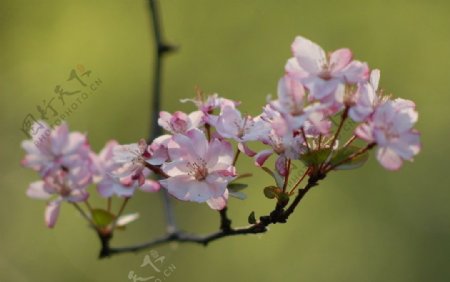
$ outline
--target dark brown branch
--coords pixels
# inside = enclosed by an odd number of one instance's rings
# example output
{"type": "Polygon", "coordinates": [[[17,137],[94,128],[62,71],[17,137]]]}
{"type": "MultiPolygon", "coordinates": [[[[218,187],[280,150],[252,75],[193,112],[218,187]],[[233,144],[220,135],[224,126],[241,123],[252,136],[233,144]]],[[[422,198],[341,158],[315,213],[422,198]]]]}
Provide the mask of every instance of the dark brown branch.
{"type": "MultiPolygon", "coordinates": [[[[148,143],[162,134],[162,130],[158,123],[159,114],[161,109],[161,87],[162,81],[163,59],[164,55],[174,50],[173,47],[165,42],[162,33],[162,26],[159,14],[159,9],[157,0],[150,0],[149,3],[152,22],[155,44],[155,58],[153,76],[153,94],[151,115],[151,133],[149,137],[148,143]]],[[[166,229],[168,233],[176,232],[176,227],[175,218],[167,190],[163,189],[161,192],[167,225],[166,229]]]]}
{"type": "Polygon", "coordinates": [[[181,231],[170,233],[162,237],[140,244],[132,246],[111,248],[108,243],[105,245],[100,254],[100,258],[108,257],[114,255],[125,253],[136,252],[144,250],[152,247],[171,242],[190,243],[194,243],[206,246],[211,242],[223,238],[239,235],[256,234],[265,233],[269,224],[286,223],[288,218],[294,211],[307,192],[313,187],[317,185],[318,181],[325,176],[316,177],[318,176],[310,178],[307,185],[302,189],[300,189],[298,194],[292,203],[286,210],[278,204],[270,214],[266,216],[261,216],[258,223],[246,227],[238,228],[231,228],[231,220],[227,217],[226,208],[220,211],[220,231],[215,232],[207,235],[202,236],[181,231]]]}

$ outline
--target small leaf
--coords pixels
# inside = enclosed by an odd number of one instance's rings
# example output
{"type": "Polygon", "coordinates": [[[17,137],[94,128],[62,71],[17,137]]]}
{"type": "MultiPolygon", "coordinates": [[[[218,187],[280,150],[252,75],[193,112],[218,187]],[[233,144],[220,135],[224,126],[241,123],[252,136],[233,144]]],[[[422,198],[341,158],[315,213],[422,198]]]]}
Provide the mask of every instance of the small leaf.
{"type": "Polygon", "coordinates": [[[343,164],[342,162],[348,158],[352,155],[358,152],[358,151],[362,149],[356,146],[348,146],[337,151],[335,156],[331,159],[330,164],[333,165],[341,163],[342,164],[335,168],[337,170],[346,170],[355,169],[361,167],[368,160],[369,156],[368,152],[367,151],[349,160],[344,163],[343,164]]]}
{"type": "Polygon", "coordinates": [[[265,196],[270,199],[274,199],[274,198],[278,196],[276,195],[280,192],[277,190],[281,190],[278,187],[274,186],[267,186],[269,187],[265,187],[263,191],[265,196]]]}
{"type": "Polygon", "coordinates": [[[248,223],[251,224],[256,224],[255,212],[253,210],[248,217],[248,223]]]}
{"type": "Polygon", "coordinates": [[[279,187],[283,187],[284,183],[284,179],[277,173],[279,172],[274,172],[268,168],[266,167],[262,167],[262,169],[272,177],[275,181],[277,186],[279,187]]]}
{"type": "Polygon", "coordinates": [[[307,166],[316,166],[321,164],[326,161],[331,151],[328,147],[324,149],[316,150],[308,152],[302,155],[301,154],[300,160],[307,166]]]}
{"type": "Polygon", "coordinates": [[[110,224],[115,220],[115,216],[111,213],[103,209],[93,209],[92,212],[92,219],[97,226],[102,228],[105,227],[106,227],[110,224]]]}
{"type": "Polygon", "coordinates": [[[245,200],[247,198],[246,194],[242,193],[243,192],[233,191],[229,191],[229,196],[231,196],[238,199],[243,200],[245,200]]]}
{"type": "Polygon", "coordinates": [[[228,184],[228,190],[233,192],[237,192],[244,189],[248,187],[248,185],[247,184],[239,183],[232,183],[228,184]]]}

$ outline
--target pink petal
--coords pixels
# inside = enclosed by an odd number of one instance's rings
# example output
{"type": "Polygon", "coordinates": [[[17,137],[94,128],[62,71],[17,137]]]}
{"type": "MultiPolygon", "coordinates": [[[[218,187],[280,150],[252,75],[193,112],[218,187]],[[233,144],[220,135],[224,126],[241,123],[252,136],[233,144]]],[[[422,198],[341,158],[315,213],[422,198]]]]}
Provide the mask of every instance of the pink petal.
{"type": "Polygon", "coordinates": [[[51,197],[51,194],[46,191],[44,185],[44,181],[37,181],[32,183],[31,183],[26,193],[29,197],[37,199],[47,199],[51,197]]]}
{"type": "Polygon", "coordinates": [[[197,181],[193,179],[193,177],[186,175],[176,176],[161,180],[160,184],[167,189],[170,194],[181,200],[188,201],[202,202],[206,202],[212,196],[209,185],[203,181],[197,181]]]}
{"type": "Polygon", "coordinates": [[[201,111],[195,111],[189,114],[189,118],[191,123],[191,128],[197,128],[202,125],[203,125],[204,121],[204,113],[201,111]]]}
{"type": "Polygon", "coordinates": [[[345,78],[348,83],[359,83],[367,81],[369,77],[369,69],[368,64],[357,61],[352,61],[343,71],[342,69],[345,78]]]}
{"type": "Polygon", "coordinates": [[[241,152],[250,157],[254,157],[256,154],[256,152],[250,149],[246,144],[247,143],[238,143],[238,148],[241,152]]]}
{"type": "Polygon", "coordinates": [[[211,209],[217,210],[221,210],[226,207],[227,203],[228,195],[228,190],[226,190],[224,194],[224,195],[214,198],[207,200],[207,203],[211,209]]]}
{"type": "Polygon", "coordinates": [[[266,160],[273,154],[273,150],[272,149],[269,149],[261,151],[260,152],[256,154],[255,159],[255,165],[259,166],[263,166],[266,160]]]}
{"type": "Polygon", "coordinates": [[[332,72],[337,72],[343,69],[344,68],[351,62],[352,58],[352,53],[350,49],[344,48],[343,49],[339,49],[333,52],[330,57],[330,65],[332,72]]]}
{"type": "Polygon", "coordinates": [[[56,223],[60,210],[60,206],[61,202],[60,200],[56,200],[47,204],[47,206],[45,212],[45,220],[47,227],[52,228],[53,228],[56,223]]]}
{"type": "Polygon", "coordinates": [[[62,151],[67,142],[69,133],[67,124],[64,122],[59,126],[58,126],[53,130],[51,134],[52,148],[52,152],[55,154],[60,154],[62,151]]]}
{"type": "Polygon", "coordinates": [[[382,147],[377,150],[377,156],[376,156],[378,160],[381,164],[384,167],[389,170],[397,170],[401,167],[403,162],[401,158],[397,154],[397,153],[388,147],[382,147]]]}
{"type": "Polygon", "coordinates": [[[154,180],[147,179],[143,185],[138,188],[144,192],[156,192],[160,190],[160,184],[156,181],[152,181],[154,180]]]}
{"type": "Polygon", "coordinates": [[[380,78],[380,71],[379,69],[375,69],[371,71],[370,78],[370,83],[375,91],[378,90],[380,78]]]}
{"type": "Polygon", "coordinates": [[[356,136],[368,142],[373,142],[374,140],[372,129],[369,125],[365,124],[361,124],[356,128],[354,133],[355,133],[356,136]]]}
{"type": "Polygon", "coordinates": [[[322,66],[326,63],[326,58],[324,50],[320,46],[313,42],[301,36],[297,36],[294,41],[291,47],[292,51],[294,55],[297,59],[300,67],[309,73],[313,74],[317,74],[322,70],[322,66]]]}
{"type": "Polygon", "coordinates": [[[281,176],[285,176],[287,172],[286,162],[286,158],[283,156],[279,156],[276,161],[275,164],[276,169],[281,176]]]}

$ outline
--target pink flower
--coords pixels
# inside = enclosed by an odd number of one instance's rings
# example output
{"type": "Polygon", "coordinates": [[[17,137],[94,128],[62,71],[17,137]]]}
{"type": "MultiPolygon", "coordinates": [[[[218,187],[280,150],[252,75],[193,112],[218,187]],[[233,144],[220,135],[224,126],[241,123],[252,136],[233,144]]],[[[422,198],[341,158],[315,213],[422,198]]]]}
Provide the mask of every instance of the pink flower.
{"type": "Polygon", "coordinates": [[[374,111],[375,107],[379,100],[377,94],[378,87],[380,76],[380,72],[377,68],[371,72],[371,73],[369,82],[359,84],[355,94],[350,97],[350,101],[347,103],[351,105],[350,106],[349,115],[354,121],[361,122],[365,121],[374,111]]]}
{"type": "Polygon", "coordinates": [[[205,101],[199,96],[198,98],[194,99],[182,99],[181,101],[182,103],[191,102],[195,104],[199,110],[206,114],[210,114],[211,113],[216,109],[220,108],[227,105],[234,106],[240,105],[238,104],[240,103],[226,98],[219,97],[217,93],[214,94],[209,96],[208,96],[206,100],[205,101]]]}
{"type": "Polygon", "coordinates": [[[413,127],[418,118],[418,114],[415,110],[415,105],[412,101],[401,99],[388,100],[377,106],[374,113],[366,123],[361,125],[356,128],[355,133],[357,136],[371,143],[374,142],[378,145],[377,154],[377,159],[387,170],[397,170],[402,166],[403,160],[412,160],[414,155],[418,154],[421,146],[419,133],[413,127]]]}
{"type": "Polygon", "coordinates": [[[48,202],[45,214],[45,219],[46,225],[50,228],[54,227],[59,214],[60,206],[63,201],[72,202],[81,202],[86,200],[89,195],[85,189],[90,182],[90,172],[86,173],[83,169],[79,169],[75,172],[70,174],[62,170],[54,172],[44,177],[44,180],[38,181],[31,183],[27,191],[27,195],[32,198],[47,200],[56,194],[57,198],[49,202],[48,202]]]}
{"type": "MultiPolygon", "coordinates": [[[[120,179],[114,175],[114,171],[121,166],[113,160],[113,152],[116,147],[120,145],[114,140],[110,140],[101,151],[98,156],[95,156],[95,161],[98,173],[95,181],[97,184],[97,190],[101,196],[106,198],[115,195],[122,197],[131,197],[134,193],[135,189],[138,185],[138,180],[134,180],[132,176],[120,179]]],[[[138,188],[145,192],[154,192],[158,191],[160,187],[158,182],[149,179],[145,179],[143,184],[138,188]]]]}
{"type": "Polygon", "coordinates": [[[185,113],[178,111],[173,114],[173,115],[167,112],[162,111],[158,120],[158,124],[166,130],[174,134],[180,133],[183,134],[188,131],[194,128],[197,128],[203,124],[203,112],[199,111],[192,112],[191,114],[187,115],[185,113]]]}
{"type": "Polygon", "coordinates": [[[124,145],[115,146],[113,150],[113,162],[117,164],[118,168],[114,170],[112,174],[116,177],[123,179],[129,179],[129,181],[138,180],[139,185],[143,185],[145,182],[145,177],[144,172],[146,169],[146,160],[149,159],[150,155],[147,149],[147,144],[145,140],[141,139],[139,143],[135,143],[124,145]]]}
{"type": "Polygon", "coordinates": [[[306,85],[310,92],[311,98],[322,100],[330,96],[336,95],[339,84],[355,84],[367,80],[369,70],[367,64],[352,60],[352,52],[347,48],[336,50],[327,56],[324,50],[317,44],[303,37],[297,36],[292,45],[292,50],[294,57],[289,60],[286,66],[286,71],[289,75],[294,77],[306,85]]]}
{"type": "Polygon", "coordinates": [[[154,139],[152,143],[148,146],[147,151],[148,152],[150,157],[147,161],[149,163],[153,165],[161,165],[168,160],[169,156],[168,155],[168,150],[167,148],[168,144],[172,137],[172,135],[162,135],[155,139],[154,139]]]}
{"type": "Polygon", "coordinates": [[[259,117],[254,118],[248,115],[242,117],[240,111],[233,107],[226,105],[222,109],[220,114],[214,123],[212,124],[220,135],[225,138],[231,138],[239,142],[254,141],[267,134],[270,129],[264,121],[259,117]]]}
{"type": "MultiPolygon", "coordinates": [[[[287,76],[285,76],[279,80],[278,87],[278,100],[269,102],[272,109],[279,112],[283,118],[286,124],[288,124],[294,130],[298,130],[308,124],[309,127],[314,126],[321,134],[327,134],[330,128],[329,121],[325,118],[336,110],[330,110],[331,105],[315,102],[307,104],[304,87],[299,81],[287,76]]],[[[271,127],[279,131],[280,125],[273,124],[271,127]]],[[[266,106],[265,115],[267,118],[267,111],[271,110],[266,106]]],[[[276,120],[280,121],[280,119],[274,119],[276,120]]],[[[276,123],[278,121],[272,121],[276,123]]]]}
{"type": "Polygon", "coordinates": [[[213,139],[209,144],[203,132],[197,129],[193,129],[185,135],[175,135],[169,143],[168,148],[169,156],[172,161],[163,165],[162,169],[169,177],[160,181],[161,185],[167,189],[169,193],[181,200],[199,202],[206,202],[213,208],[224,207],[228,183],[235,177],[235,169],[232,164],[233,160],[233,150],[229,142],[213,139]]]}
{"type": "Polygon", "coordinates": [[[258,166],[263,166],[267,159],[273,154],[279,155],[276,161],[277,170],[282,176],[285,172],[285,167],[284,167],[286,159],[298,159],[300,155],[305,149],[305,145],[304,140],[297,130],[291,127],[292,123],[285,119],[285,116],[275,110],[268,104],[264,109],[263,119],[271,126],[271,131],[260,139],[264,143],[272,148],[264,150],[255,155],[255,164],[258,166]]]}
{"type": "Polygon", "coordinates": [[[38,132],[32,136],[32,140],[26,140],[22,142],[22,147],[27,153],[25,157],[22,161],[22,165],[39,172],[43,177],[58,170],[63,169],[67,171],[82,166],[86,167],[91,165],[90,154],[90,148],[86,136],[78,132],[73,132],[69,133],[67,124],[63,123],[52,130],[43,120],[33,124],[33,128],[41,128],[38,132]]]}

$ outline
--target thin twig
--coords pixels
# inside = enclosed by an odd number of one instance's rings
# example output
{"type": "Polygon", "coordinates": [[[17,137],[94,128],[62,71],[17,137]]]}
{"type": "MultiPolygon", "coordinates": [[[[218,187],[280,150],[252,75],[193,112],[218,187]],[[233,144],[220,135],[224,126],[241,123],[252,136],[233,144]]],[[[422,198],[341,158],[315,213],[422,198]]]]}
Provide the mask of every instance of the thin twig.
{"type": "Polygon", "coordinates": [[[91,226],[94,227],[96,226],[91,217],[88,216],[84,211],[77,203],[74,202],[72,203],[73,205],[83,217],[84,218],[88,221],[91,226]]]}

